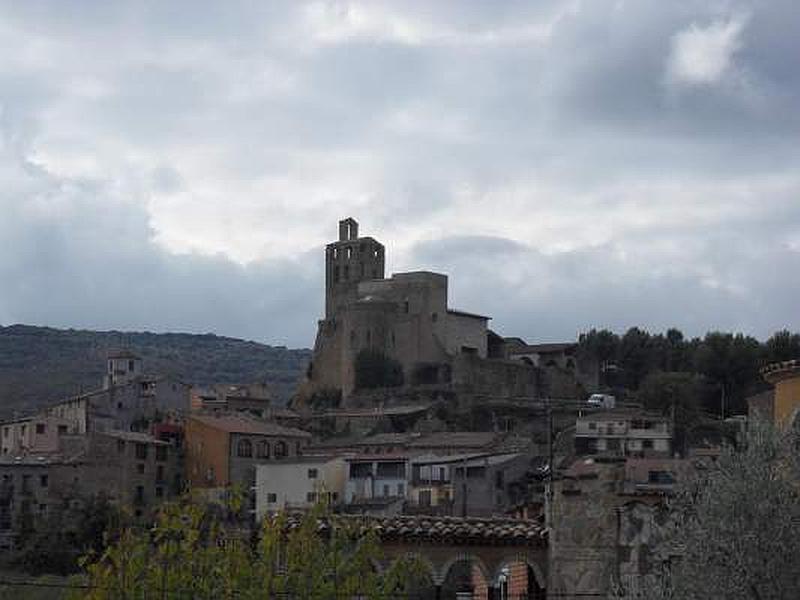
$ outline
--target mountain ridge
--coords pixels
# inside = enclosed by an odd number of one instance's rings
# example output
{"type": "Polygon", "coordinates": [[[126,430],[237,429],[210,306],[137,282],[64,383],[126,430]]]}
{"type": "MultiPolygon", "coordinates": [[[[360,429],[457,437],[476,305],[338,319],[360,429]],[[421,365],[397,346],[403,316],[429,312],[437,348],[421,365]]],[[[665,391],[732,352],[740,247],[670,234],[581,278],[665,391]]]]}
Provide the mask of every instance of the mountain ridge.
{"type": "Polygon", "coordinates": [[[0,416],[8,418],[14,414],[30,412],[69,396],[99,388],[105,371],[105,361],[109,352],[122,349],[133,351],[143,359],[145,373],[152,375],[171,375],[192,384],[266,382],[273,389],[277,405],[285,404],[303,376],[311,357],[311,350],[302,348],[294,349],[212,334],[134,332],[113,330],[68,329],[20,324],[0,326],[0,416]]]}

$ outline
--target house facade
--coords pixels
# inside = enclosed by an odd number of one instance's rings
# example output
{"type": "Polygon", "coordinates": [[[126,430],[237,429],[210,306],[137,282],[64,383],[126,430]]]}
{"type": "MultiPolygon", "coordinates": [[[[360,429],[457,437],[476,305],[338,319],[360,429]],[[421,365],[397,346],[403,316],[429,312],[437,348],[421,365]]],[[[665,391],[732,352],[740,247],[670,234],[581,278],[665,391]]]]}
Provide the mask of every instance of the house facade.
{"type": "Polygon", "coordinates": [[[283,510],[308,510],[318,502],[324,502],[334,507],[344,501],[347,470],[345,461],[342,457],[322,456],[302,456],[284,460],[256,465],[255,488],[256,517],[260,519],[267,513],[283,510]]]}
{"type": "Polygon", "coordinates": [[[194,488],[227,488],[233,485],[242,485],[249,489],[255,482],[255,466],[262,463],[294,458],[301,455],[312,437],[307,432],[282,426],[254,418],[241,413],[222,414],[194,414],[187,418],[185,432],[186,472],[190,486],[194,488]]]}

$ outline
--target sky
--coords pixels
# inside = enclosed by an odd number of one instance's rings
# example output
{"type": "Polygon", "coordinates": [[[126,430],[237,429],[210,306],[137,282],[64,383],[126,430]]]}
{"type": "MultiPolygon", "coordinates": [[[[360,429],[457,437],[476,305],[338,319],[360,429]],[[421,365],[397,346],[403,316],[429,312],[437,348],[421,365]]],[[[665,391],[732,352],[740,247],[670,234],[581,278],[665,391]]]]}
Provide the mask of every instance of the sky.
{"type": "Polygon", "coordinates": [[[590,327],[659,331],[674,326],[693,336],[712,330],[741,331],[763,339],[782,327],[800,331],[800,3],[794,0],[377,1],[81,1],[0,1],[0,322],[98,329],[210,332],[294,347],[310,347],[324,309],[323,246],[337,237],[337,221],[350,215],[387,247],[387,271],[432,270],[449,274],[451,306],[492,316],[493,330],[533,341],[571,340],[590,327]]]}

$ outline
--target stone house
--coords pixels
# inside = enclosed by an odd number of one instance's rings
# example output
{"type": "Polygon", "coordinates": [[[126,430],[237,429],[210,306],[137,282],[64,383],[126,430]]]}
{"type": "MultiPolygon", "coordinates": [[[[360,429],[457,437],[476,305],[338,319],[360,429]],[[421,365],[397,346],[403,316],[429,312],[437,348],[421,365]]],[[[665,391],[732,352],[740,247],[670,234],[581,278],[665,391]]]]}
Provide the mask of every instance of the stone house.
{"type": "Polygon", "coordinates": [[[132,516],[147,520],[160,503],[179,494],[182,490],[179,448],[143,433],[108,431],[83,435],[66,434],[60,437],[58,449],[50,452],[28,452],[0,455],[0,548],[12,548],[21,534],[47,524],[49,519],[69,519],[71,514],[92,496],[103,495],[112,502],[129,510],[132,516]]]}
{"type": "Polygon", "coordinates": [[[657,456],[668,457],[672,455],[673,441],[673,431],[670,419],[661,415],[635,410],[616,409],[593,411],[576,418],[575,441],[575,452],[580,455],[638,456],[643,457],[657,456]]]}
{"type": "Polygon", "coordinates": [[[54,452],[58,450],[61,436],[75,434],[79,432],[79,425],[71,420],[50,415],[46,413],[5,422],[0,425],[0,452],[4,455],[16,455],[29,452],[54,452]]]}
{"type": "Polygon", "coordinates": [[[216,384],[205,387],[193,387],[191,391],[191,402],[192,410],[207,412],[246,412],[262,418],[267,417],[272,408],[273,396],[266,383],[254,383],[252,384],[216,384]]]}
{"type": "Polygon", "coordinates": [[[332,456],[301,456],[279,461],[256,465],[255,490],[256,515],[259,520],[267,513],[284,509],[293,510],[307,510],[321,500],[332,506],[340,504],[345,498],[346,464],[344,458],[332,456]]]}
{"type": "Polygon", "coordinates": [[[255,467],[259,464],[293,458],[301,455],[312,437],[307,432],[278,425],[274,423],[260,420],[242,413],[222,414],[194,414],[187,417],[185,431],[186,473],[191,488],[212,489],[223,489],[235,485],[242,485],[249,489],[255,484],[255,467]]]}
{"type": "Polygon", "coordinates": [[[190,386],[173,377],[144,375],[141,359],[128,351],[109,355],[108,368],[102,388],[62,400],[44,410],[42,414],[69,422],[72,430],[82,434],[90,431],[117,430],[133,430],[146,431],[152,423],[163,419],[168,415],[185,415],[190,411],[190,386]]]}
{"type": "Polygon", "coordinates": [[[453,485],[453,513],[458,516],[489,516],[503,514],[525,498],[528,489],[524,483],[528,474],[531,470],[531,457],[524,453],[511,453],[509,454],[492,454],[465,459],[451,467],[451,473],[453,485]]]}
{"type": "Polygon", "coordinates": [[[362,500],[370,500],[380,498],[406,499],[408,492],[408,470],[409,458],[404,455],[375,455],[371,456],[356,456],[346,458],[347,468],[347,478],[345,486],[345,501],[349,504],[362,500]]]}

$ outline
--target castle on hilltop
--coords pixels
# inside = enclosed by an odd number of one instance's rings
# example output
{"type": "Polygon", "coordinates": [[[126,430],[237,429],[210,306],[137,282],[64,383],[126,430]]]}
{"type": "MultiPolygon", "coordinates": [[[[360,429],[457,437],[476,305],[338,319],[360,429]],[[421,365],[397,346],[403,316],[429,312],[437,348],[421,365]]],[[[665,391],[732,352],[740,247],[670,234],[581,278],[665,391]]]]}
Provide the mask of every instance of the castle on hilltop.
{"type": "Polygon", "coordinates": [[[364,352],[386,358],[402,372],[400,379],[405,386],[446,386],[506,397],[534,397],[541,391],[539,369],[529,361],[510,355],[511,350],[520,353],[516,337],[513,344],[487,328],[490,317],[454,309],[448,306],[448,278],[444,274],[422,271],[392,274],[388,279],[385,275],[385,247],[372,237],[360,237],[358,224],[352,217],[339,221],[339,239],[327,245],[325,252],[325,318],[319,321],[312,362],[302,394],[307,397],[322,390],[337,390],[346,401],[357,389],[357,357],[364,352]]]}

